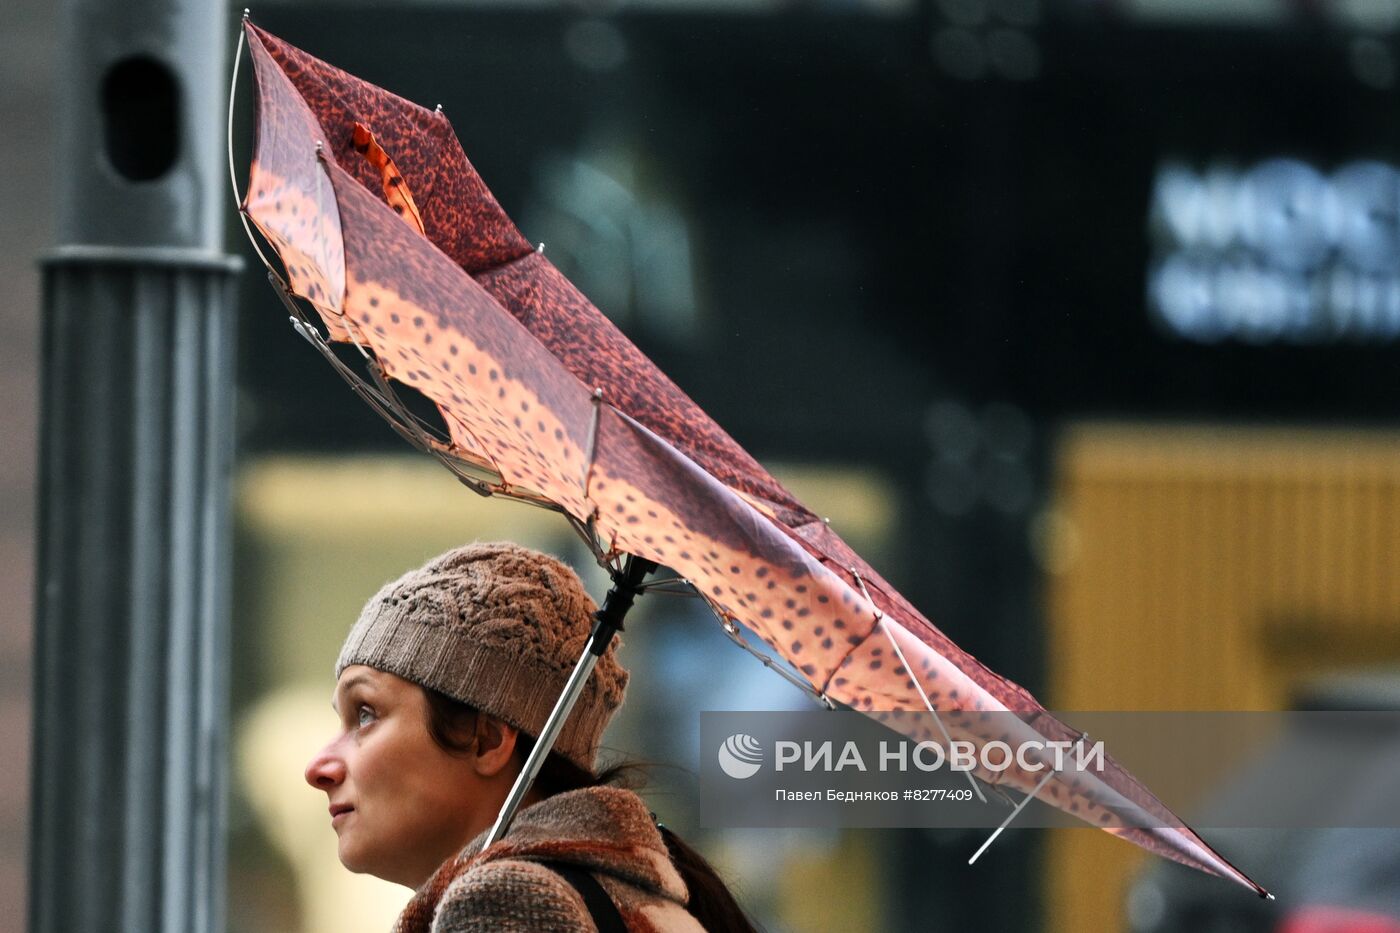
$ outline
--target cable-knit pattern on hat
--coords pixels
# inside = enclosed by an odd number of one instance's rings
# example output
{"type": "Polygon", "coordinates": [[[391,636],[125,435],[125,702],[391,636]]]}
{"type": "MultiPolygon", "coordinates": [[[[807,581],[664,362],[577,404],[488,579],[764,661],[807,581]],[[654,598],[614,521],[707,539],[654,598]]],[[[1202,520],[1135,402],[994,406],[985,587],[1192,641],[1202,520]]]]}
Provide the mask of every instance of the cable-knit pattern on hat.
{"type": "MultiPolygon", "coordinates": [[[[596,607],[574,571],[557,559],[509,542],[475,543],[446,552],[385,586],[368,601],[337,659],[336,675],[352,664],[365,664],[429,687],[493,715],[532,735],[537,736],[586,644],[596,607]]],[[[599,662],[555,746],[563,754],[591,771],[602,730],[623,700],[628,674],[616,661],[616,640],[599,662]]]]}

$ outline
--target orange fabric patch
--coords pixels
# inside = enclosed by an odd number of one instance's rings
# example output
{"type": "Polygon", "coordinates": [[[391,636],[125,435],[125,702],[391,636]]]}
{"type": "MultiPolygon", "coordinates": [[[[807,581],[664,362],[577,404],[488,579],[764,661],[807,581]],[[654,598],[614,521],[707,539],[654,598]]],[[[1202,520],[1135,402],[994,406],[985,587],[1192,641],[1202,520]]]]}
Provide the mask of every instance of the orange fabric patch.
{"type": "Polygon", "coordinates": [[[420,234],[425,235],[423,221],[412,195],[392,159],[376,140],[373,134],[363,123],[355,122],[353,133],[353,142],[355,150],[365,157],[380,173],[383,192],[387,202],[400,217],[420,234]]]}

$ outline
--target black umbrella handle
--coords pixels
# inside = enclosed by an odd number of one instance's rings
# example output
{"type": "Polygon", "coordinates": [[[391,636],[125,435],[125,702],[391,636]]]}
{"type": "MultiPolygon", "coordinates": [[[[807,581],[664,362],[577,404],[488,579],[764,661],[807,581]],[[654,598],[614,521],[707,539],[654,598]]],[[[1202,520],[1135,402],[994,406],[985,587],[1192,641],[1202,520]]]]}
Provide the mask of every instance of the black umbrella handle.
{"type": "Polygon", "coordinates": [[[622,569],[614,575],[612,588],[607,592],[601,607],[596,613],[591,633],[592,639],[589,651],[597,657],[601,657],[616,634],[624,628],[624,619],[640,590],[643,578],[657,568],[656,562],[629,554],[622,569]]]}

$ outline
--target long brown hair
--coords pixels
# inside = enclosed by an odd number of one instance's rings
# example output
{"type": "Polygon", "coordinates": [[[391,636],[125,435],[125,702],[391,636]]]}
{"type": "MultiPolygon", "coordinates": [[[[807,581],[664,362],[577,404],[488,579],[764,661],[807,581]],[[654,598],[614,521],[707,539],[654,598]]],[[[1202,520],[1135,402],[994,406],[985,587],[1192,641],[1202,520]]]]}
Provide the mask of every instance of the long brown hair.
{"type": "MultiPolygon", "coordinates": [[[[689,893],[687,909],[706,930],[713,933],[759,933],[758,929],[741,908],[725,883],[706,859],[670,829],[657,823],[674,865],[682,877],[689,893]]],[[[532,786],[544,797],[571,790],[607,785],[636,790],[645,784],[647,764],[633,761],[615,764],[596,774],[582,768],[551,750],[532,786]]],[[[421,687],[429,702],[428,730],[435,743],[449,753],[460,754],[469,750],[466,737],[474,733],[477,709],[430,688],[421,687]]],[[[536,742],[533,736],[518,731],[515,749],[522,765],[536,742]]]]}

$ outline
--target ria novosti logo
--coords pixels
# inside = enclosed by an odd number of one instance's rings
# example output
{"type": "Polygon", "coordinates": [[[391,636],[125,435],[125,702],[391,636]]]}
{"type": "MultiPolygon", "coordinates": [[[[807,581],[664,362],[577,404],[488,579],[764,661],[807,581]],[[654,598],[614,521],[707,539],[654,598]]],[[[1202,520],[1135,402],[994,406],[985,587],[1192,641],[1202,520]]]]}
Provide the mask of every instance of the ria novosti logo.
{"type": "MultiPolygon", "coordinates": [[[[848,770],[868,772],[873,769],[879,772],[935,771],[946,767],[953,771],[1000,773],[1013,768],[1029,773],[1072,770],[1104,773],[1103,741],[1098,741],[1085,748],[1082,737],[1078,742],[1029,740],[1011,744],[1000,739],[979,744],[969,740],[951,740],[947,750],[938,742],[879,741],[878,756],[872,759],[870,749],[863,750],[856,741],[775,741],[773,768],[778,774],[786,771],[838,773],[848,770]]],[[[748,779],[759,771],[765,758],[762,744],[749,733],[736,733],[729,736],[719,747],[718,761],[725,774],[734,779],[748,779]]]]}
{"type": "Polygon", "coordinates": [[[721,744],[718,754],[718,760],[721,768],[730,778],[743,779],[751,777],[760,769],[763,758],[762,745],[751,735],[740,733],[732,735],[721,744]]]}

